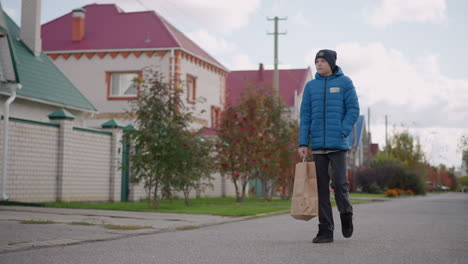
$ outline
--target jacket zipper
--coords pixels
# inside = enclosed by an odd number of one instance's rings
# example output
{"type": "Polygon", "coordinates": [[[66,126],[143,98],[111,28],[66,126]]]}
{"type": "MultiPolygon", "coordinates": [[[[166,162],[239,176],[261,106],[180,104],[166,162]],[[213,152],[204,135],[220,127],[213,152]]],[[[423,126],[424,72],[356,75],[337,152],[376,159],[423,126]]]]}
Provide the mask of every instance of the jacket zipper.
{"type": "Polygon", "coordinates": [[[323,111],[324,133],[324,143],[323,148],[326,149],[326,96],[327,92],[326,89],[327,85],[327,81],[328,77],[325,78],[324,93],[324,102],[323,111]]]}

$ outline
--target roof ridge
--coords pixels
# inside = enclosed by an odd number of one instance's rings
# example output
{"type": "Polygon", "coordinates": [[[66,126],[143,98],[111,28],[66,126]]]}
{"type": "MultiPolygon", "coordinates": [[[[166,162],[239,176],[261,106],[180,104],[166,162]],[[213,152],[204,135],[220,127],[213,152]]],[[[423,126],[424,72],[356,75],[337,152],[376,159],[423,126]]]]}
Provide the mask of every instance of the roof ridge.
{"type": "MultiPolygon", "coordinates": [[[[118,7],[115,3],[105,4],[91,3],[93,4],[88,4],[81,7],[79,7],[84,9],[86,7],[95,5],[100,6],[111,6],[111,5],[115,7],[117,11],[121,10],[124,11],[118,7]]],[[[68,12],[63,15],[58,17],[43,24],[41,24],[41,30],[42,28],[42,27],[61,18],[62,18],[72,13],[75,8],[71,10],[73,11],[68,12]]]]}
{"type": "Polygon", "coordinates": [[[204,49],[201,47],[194,41],[187,36],[181,31],[171,23],[163,17],[159,15],[156,11],[154,11],[157,16],[158,16],[168,29],[170,33],[171,34],[182,49],[187,50],[182,44],[180,40],[176,37],[173,31],[174,30],[176,31],[184,37],[208,56],[210,59],[203,58],[203,57],[198,54],[194,53],[196,52],[191,52],[205,60],[208,61],[213,60],[209,63],[215,64],[218,67],[222,68],[227,69],[225,66],[218,61],[210,54],[204,49]]]}
{"type": "Polygon", "coordinates": [[[168,24],[173,27],[168,21],[161,16],[154,10],[153,9],[153,14],[161,20],[165,26],[165,28],[169,33],[174,40],[178,45],[181,49],[182,47],[182,46],[179,40],[172,31],[168,25],[168,24]]]}

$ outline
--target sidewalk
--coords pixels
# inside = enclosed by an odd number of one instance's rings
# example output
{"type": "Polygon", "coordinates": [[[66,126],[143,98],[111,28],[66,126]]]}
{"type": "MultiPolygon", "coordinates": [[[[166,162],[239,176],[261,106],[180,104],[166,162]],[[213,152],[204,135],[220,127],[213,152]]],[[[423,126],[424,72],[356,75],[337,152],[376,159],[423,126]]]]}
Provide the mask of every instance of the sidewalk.
{"type": "MultiPolygon", "coordinates": [[[[137,212],[105,210],[74,209],[18,206],[0,206],[0,254],[7,252],[27,250],[33,248],[75,244],[96,241],[114,240],[127,237],[183,230],[194,229],[201,227],[279,214],[287,214],[288,211],[260,214],[255,216],[235,217],[207,215],[164,213],[137,212]]],[[[352,200],[381,201],[385,201],[390,199],[384,198],[353,197],[352,200]]]]}
{"type": "Polygon", "coordinates": [[[17,206],[0,206],[0,253],[25,250],[29,248],[76,244],[86,242],[118,239],[125,237],[174,231],[179,230],[195,229],[199,227],[243,220],[252,217],[231,217],[207,215],[137,212],[102,210],[71,209],[17,206]],[[39,221],[48,221],[50,224],[44,224],[39,221]],[[24,224],[20,221],[29,221],[24,224]]]}

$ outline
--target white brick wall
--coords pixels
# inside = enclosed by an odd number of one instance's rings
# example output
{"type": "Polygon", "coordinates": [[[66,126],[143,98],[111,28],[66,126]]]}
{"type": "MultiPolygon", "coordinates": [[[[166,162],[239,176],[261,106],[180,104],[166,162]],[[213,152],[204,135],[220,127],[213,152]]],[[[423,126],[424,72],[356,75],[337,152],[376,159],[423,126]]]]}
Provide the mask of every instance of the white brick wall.
{"type": "MultiPolygon", "coordinates": [[[[60,137],[59,127],[29,122],[10,120],[9,138],[10,136],[7,185],[7,192],[11,201],[32,202],[44,202],[59,199],[66,201],[106,201],[110,200],[119,201],[121,193],[121,161],[122,151],[120,142],[121,134],[120,129],[111,129],[110,132],[115,132],[114,137],[109,134],[98,133],[73,129],[74,121],[60,121],[61,126],[64,130],[64,138],[60,137]],[[58,181],[59,175],[63,175],[62,182],[58,181]],[[116,149],[112,152],[112,139],[116,149]],[[60,142],[64,139],[64,145],[60,148],[60,142]],[[112,159],[112,153],[116,156],[112,159]],[[113,182],[110,181],[113,174],[113,182]]],[[[219,173],[214,173],[212,183],[215,189],[207,188],[200,196],[222,196],[222,180],[219,173]]],[[[136,201],[148,197],[142,184],[130,185],[129,200],[136,201]]],[[[235,196],[235,190],[232,181],[226,176],[225,189],[227,196],[235,196]]],[[[0,139],[2,138],[3,129],[3,123],[0,119],[0,139]]],[[[190,197],[196,197],[196,190],[192,190],[190,197]]],[[[179,192],[176,196],[183,197],[183,193],[179,192]]],[[[0,140],[0,149],[4,149],[0,140]]]]}
{"type": "Polygon", "coordinates": [[[111,141],[111,135],[98,134],[91,132],[72,130],[70,137],[68,149],[70,157],[67,157],[65,166],[68,172],[64,175],[63,182],[63,194],[62,199],[65,201],[71,200],[76,201],[97,201],[108,200],[109,196],[110,181],[111,141]]]}
{"type": "MultiPolygon", "coordinates": [[[[54,201],[56,194],[57,161],[58,151],[58,128],[56,127],[26,123],[11,120],[9,123],[9,149],[8,162],[7,193],[10,200],[28,202],[54,201]]],[[[3,120],[0,120],[0,138],[3,139],[3,120]]],[[[0,140],[0,149],[3,149],[3,140],[0,140]]],[[[2,158],[2,150],[0,153],[0,161],[2,158]]]]}

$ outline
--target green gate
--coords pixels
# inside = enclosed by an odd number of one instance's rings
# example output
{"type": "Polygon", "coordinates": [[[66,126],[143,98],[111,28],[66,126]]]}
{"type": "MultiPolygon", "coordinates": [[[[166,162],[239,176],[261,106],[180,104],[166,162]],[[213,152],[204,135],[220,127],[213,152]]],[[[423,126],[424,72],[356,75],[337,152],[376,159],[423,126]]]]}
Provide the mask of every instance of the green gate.
{"type": "Polygon", "coordinates": [[[129,188],[129,167],[130,161],[129,163],[130,155],[130,146],[128,138],[128,136],[123,136],[122,139],[122,167],[121,174],[122,172],[121,179],[121,201],[123,202],[127,202],[128,200],[129,188]]]}

